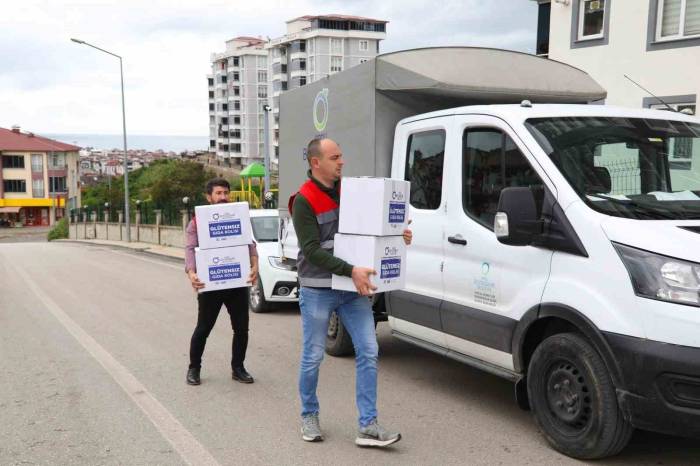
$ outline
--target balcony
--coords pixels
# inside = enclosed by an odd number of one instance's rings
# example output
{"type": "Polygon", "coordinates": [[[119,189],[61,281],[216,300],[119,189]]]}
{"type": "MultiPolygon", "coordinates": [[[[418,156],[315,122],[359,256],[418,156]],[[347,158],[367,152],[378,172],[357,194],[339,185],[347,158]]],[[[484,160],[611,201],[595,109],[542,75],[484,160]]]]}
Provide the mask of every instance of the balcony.
{"type": "Polygon", "coordinates": [[[302,69],[300,70],[291,71],[290,76],[293,80],[293,78],[302,77],[306,77],[307,75],[307,73],[305,69],[302,69]]]}
{"type": "Polygon", "coordinates": [[[305,59],[307,58],[307,54],[304,50],[304,52],[296,52],[291,54],[289,58],[292,61],[300,59],[305,59]]]}

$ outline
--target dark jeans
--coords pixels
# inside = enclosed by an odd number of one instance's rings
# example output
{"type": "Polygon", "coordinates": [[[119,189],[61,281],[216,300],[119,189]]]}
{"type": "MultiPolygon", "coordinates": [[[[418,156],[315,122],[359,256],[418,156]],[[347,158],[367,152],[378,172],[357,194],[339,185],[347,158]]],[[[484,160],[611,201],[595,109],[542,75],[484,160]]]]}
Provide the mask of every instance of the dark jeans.
{"type": "Polygon", "coordinates": [[[243,366],[248,340],[248,326],[249,322],[248,305],[248,287],[206,292],[198,294],[198,315],[197,324],[191,339],[190,352],[190,368],[200,368],[206,341],[217,319],[221,306],[225,305],[230,316],[231,324],[233,329],[232,356],[231,364],[233,368],[243,366]]]}

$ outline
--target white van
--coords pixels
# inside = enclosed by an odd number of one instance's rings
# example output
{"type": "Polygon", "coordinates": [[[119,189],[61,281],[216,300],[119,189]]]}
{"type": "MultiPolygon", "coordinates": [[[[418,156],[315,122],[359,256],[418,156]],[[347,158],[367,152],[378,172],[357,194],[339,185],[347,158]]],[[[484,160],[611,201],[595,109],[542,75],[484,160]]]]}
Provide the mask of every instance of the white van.
{"type": "MultiPolygon", "coordinates": [[[[466,106],[403,118],[395,127],[389,176],[411,181],[410,210],[414,239],[408,253],[406,289],[378,296],[375,308],[379,320],[387,319],[394,336],[516,382],[518,403],[531,412],[550,445],[571,457],[592,459],[614,455],[626,446],[634,427],[686,436],[700,436],[700,158],[700,119],[674,112],[571,104],[523,104],[466,106]]],[[[352,344],[337,319],[330,328],[327,349],[330,354],[347,354],[352,344]]],[[[342,145],[347,166],[352,163],[353,150],[342,145]]]]}

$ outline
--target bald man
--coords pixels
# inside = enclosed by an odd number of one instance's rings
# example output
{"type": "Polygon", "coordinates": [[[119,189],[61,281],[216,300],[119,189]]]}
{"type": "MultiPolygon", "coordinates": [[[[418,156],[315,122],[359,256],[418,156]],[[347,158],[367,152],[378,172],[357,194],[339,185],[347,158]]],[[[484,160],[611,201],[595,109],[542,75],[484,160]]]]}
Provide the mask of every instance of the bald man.
{"type": "MultiPolygon", "coordinates": [[[[303,337],[303,344],[299,380],[303,440],[313,442],[323,440],[319,419],[319,404],[316,392],[320,364],[323,358],[330,316],[335,311],[352,338],[356,361],[356,400],[359,413],[359,429],[355,443],[360,446],[386,447],[400,440],[402,435],[384,428],[377,423],[376,399],[377,395],[377,363],[378,351],[373,312],[368,297],[376,288],[370,283],[370,276],[377,273],[372,269],[354,266],[333,255],[333,239],[338,230],[338,216],[340,197],[340,180],[344,163],[341,148],[332,139],[312,139],[308,145],[307,158],[309,166],[308,179],[289,200],[289,208],[299,243],[298,270],[303,337]],[[357,292],[350,292],[331,289],[331,274],[351,276],[357,292]]],[[[411,230],[404,230],[404,241],[409,245],[412,238],[411,230]]]]}

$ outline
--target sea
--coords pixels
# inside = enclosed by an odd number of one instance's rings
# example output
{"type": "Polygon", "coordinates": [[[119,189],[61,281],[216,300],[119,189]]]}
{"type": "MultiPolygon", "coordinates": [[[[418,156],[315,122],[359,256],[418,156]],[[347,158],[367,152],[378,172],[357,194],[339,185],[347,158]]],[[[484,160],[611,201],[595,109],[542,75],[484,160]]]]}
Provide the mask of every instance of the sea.
{"type": "MultiPolygon", "coordinates": [[[[209,142],[208,137],[204,136],[141,135],[133,135],[127,134],[127,149],[132,150],[140,150],[155,151],[159,149],[167,152],[171,151],[179,153],[185,151],[207,150],[209,142]]],[[[42,136],[84,148],[89,148],[101,150],[123,149],[123,138],[121,134],[41,134],[42,136]]]]}

